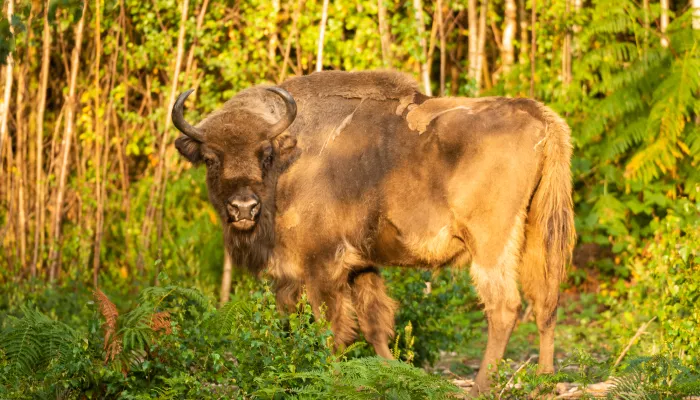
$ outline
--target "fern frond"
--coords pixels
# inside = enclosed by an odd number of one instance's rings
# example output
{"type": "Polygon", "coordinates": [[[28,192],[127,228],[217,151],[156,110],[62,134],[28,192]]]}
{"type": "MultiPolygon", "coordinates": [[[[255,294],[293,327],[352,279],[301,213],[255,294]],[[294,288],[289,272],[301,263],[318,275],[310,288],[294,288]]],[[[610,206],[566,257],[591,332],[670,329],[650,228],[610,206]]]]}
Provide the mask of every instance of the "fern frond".
{"type": "Polygon", "coordinates": [[[121,338],[116,336],[117,326],[117,321],[119,314],[115,305],[101,290],[97,289],[96,291],[93,291],[93,295],[99,307],[100,314],[104,317],[105,321],[103,325],[104,335],[104,340],[105,362],[112,360],[120,354],[122,350],[121,338]]]}
{"type": "Polygon", "coordinates": [[[0,348],[18,373],[31,373],[47,366],[50,361],[62,359],[70,353],[70,349],[77,339],[77,335],[75,331],[63,323],[53,320],[38,311],[21,306],[22,318],[15,318],[11,319],[6,329],[0,335],[0,348]]]}
{"type": "Polygon", "coordinates": [[[647,146],[637,153],[626,166],[626,176],[645,182],[649,182],[670,171],[675,169],[677,161],[689,155],[692,151],[682,140],[687,121],[694,111],[696,94],[700,89],[700,61],[690,56],[692,52],[687,52],[684,58],[676,60],[668,77],[659,84],[653,95],[654,105],[651,109],[648,120],[647,131],[648,137],[652,138],[647,146]]]}
{"type": "Polygon", "coordinates": [[[161,312],[157,312],[152,315],[150,325],[151,329],[155,332],[162,331],[166,334],[171,334],[172,330],[170,318],[170,313],[167,311],[163,311],[161,312]]]}
{"type": "Polygon", "coordinates": [[[208,298],[198,290],[193,288],[185,288],[173,285],[162,287],[148,287],[141,292],[140,299],[141,302],[152,302],[156,307],[170,296],[178,296],[190,301],[196,305],[199,309],[204,310],[208,309],[210,305],[210,302],[208,298]]]}

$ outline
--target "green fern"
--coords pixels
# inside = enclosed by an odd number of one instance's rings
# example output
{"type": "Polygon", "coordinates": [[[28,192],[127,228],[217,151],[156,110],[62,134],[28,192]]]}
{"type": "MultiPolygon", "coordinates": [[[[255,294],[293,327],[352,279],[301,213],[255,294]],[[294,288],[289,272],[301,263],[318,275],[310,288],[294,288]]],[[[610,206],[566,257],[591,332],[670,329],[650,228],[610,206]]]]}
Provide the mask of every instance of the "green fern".
{"type": "Polygon", "coordinates": [[[332,368],[304,373],[286,373],[279,376],[279,386],[268,386],[255,392],[254,396],[261,398],[273,398],[278,395],[285,394],[292,398],[315,399],[440,399],[453,398],[461,390],[439,376],[429,374],[400,361],[390,361],[375,357],[367,357],[333,364],[332,368]],[[298,382],[294,385],[290,385],[291,382],[298,382]],[[288,390],[289,386],[295,386],[288,390]]]}
{"type": "Polygon", "coordinates": [[[52,360],[62,360],[70,355],[72,347],[77,345],[79,338],[74,330],[61,322],[55,321],[43,314],[26,306],[21,306],[22,318],[10,318],[8,326],[0,335],[0,349],[4,352],[7,359],[17,374],[26,374],[33,373],[48,366],[52,360]]]}
{"type": "Polygon", "coordinates": [[[681,398],[700,394],[700,375],[686,367],[677,360],[663,355],[656,355],[649,357],[640,357],[631,361],[628,367],[621,376],[614,379],[614,386],[608,393],[608,398],[637,400],[677,398],[681,398]]]}
{"type": "Polygon", "coordinates": [[[169,298],[173,298],[178,297],[190,301],[201,310],[207,310],[210,306],[210,300],[198,290],[193,288],[185,288],[173,285],[163,287],[157,286],[145,288],[141,293],[140,298],[140,302],[151,302],[157,307],[164,301],[169,298]]]}

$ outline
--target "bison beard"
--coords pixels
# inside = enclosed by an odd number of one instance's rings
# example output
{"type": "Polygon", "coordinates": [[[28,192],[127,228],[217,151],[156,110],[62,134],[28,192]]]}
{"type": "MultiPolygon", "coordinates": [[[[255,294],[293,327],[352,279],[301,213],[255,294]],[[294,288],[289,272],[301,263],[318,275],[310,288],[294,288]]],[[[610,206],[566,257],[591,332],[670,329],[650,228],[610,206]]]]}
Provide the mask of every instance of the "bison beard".
{"type": "Polygon", "coordinates": [[[490,375],[503,355],[521,305],[519,285],[533,306],[540,337],[539,372],[553,373],[554,331],[559,290],[575,238],[570,167],[571,149],[569,128],[562,119],[546,106],[528,99],[486,98],[431,98],[421,94],[414,79],[395,72],[371,72],[323,72],[287,80],[279,88],[255,87],[242,91],[194,127],[185,122],[182,111],[185,96],[178,99],[173,110],[173,123],[184,134],[176,142],[179,152],[193,163],[207,162],[210,199],[222,217],[226,246],[235,264],[257,275],[264,271],[275,280],[279,307],[285,308],[293,304],[304,288],[316,314],[325,308],[338,349],[351,343],[360,329],[379,355],[391,358],[388,344],[393,335],[396,303],[387,296],[378,265],[417,267],[468,266],[488,320],[488,342],[473,391],[476,395],[490,389],[490,375]],[[261,209],[254,229],[242,232],[227,222],[227,204],[241,193],[253,193],[260,199],[261,209]]]}
{"type": "Polygon", "coordinates": [[[266,267],[274,249],[275,240],[274,223],[274,216],[270,210],[274,210],[274,198],[263,203],[261,213],[254,228],[251,232],[238,230],[229,224],[224,224],[224,238],[226,250],[231,254],[234,265],[245,268],[254,276],[258,276],[266,267]]]}

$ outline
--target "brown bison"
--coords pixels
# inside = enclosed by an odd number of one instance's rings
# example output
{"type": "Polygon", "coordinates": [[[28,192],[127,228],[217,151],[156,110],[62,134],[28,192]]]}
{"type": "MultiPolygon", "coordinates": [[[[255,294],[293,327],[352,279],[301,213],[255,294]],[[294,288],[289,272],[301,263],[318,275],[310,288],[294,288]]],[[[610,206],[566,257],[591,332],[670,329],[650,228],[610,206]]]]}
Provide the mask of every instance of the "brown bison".
{"type": "Polygon", "coordinates": [[[193,164],[206,163],[209,199],[221,218],[226,246],[236,264],[256,273],[265,270],[275,280],[278,305],[290,307],[304,288],[316,313],[324,302],[338,348],[353,342],[358,325],[379,356],[391,358],[388,344],[394,332],[395,302],[387,295],[377,266],[392,265],[432,268],[468,265],[488,320],[488,342],[474,390],[477,394],[489,388],[489,368],[502,358],[521,305],[518,280],[526,297],[532,302],[540,335],[539,372],[553,372],[553,343],[559,288],[575,237],[572,206],[570,164],[570,132],[566,123],[550,109],[533,100],[502,98],[433,98],[421,94],[415,81],[399,72],[375,71],[371,72],[322,72],[287,80],[278,87],[257,86],[242,91],[194,127],[183,118],[183,104],[191,91],[181,94],[172,111],[173,124],[184,134],[175,141],[178,151],[193,164]]]}

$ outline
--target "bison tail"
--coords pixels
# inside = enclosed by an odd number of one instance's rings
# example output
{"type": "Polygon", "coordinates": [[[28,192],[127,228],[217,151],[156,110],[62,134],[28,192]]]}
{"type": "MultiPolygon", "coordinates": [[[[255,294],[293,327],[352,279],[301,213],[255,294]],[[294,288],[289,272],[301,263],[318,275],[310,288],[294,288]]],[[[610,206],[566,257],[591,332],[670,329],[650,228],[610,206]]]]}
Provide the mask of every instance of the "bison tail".
{"type": "Polygon", "coordinates": [[[543,142],[543,165],[541,179],[534,194],[530,208],[529,219],[538,229],[543,241],[546,262],[545,275],[555,275],[561,280],[565,279],[566,264],[570,260],[576,238],[572,194],[572,179],[570,167],[572,148],[570,137],[570,128],[563,119],[550,109],[540,105],[546,127],[543,142]]]}

